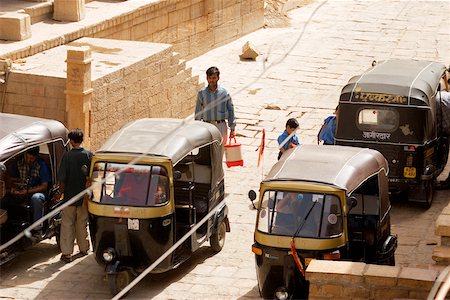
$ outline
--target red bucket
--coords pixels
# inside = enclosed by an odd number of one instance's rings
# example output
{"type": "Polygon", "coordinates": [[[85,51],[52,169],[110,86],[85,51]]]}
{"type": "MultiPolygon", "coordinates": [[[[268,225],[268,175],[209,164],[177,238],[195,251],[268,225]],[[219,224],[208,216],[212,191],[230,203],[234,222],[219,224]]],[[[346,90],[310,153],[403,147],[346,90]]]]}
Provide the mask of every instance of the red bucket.
{"type": "Polygon", "coordinates": [[[234,137],[234,141],[232,144],[232,138],[229,139],[229,143],[224,146],[225,151],[226,163],[227,167],[241,166],[245,165],[242,157],[241,148],[241,144],[236,142],[236,138],[234,137]]]}

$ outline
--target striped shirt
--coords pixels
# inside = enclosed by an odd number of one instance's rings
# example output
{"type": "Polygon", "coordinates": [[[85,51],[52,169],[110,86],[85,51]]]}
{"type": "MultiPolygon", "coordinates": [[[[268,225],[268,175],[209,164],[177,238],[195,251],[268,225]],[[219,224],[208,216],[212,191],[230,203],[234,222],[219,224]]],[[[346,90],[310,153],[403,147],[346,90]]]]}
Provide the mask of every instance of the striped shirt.
{"type": "Polygon", "coordinates": [[[211,92],[208,86],[206,88],[198,92],[196,105],[195,112],[195,120],[211,121],[215,121],[228,120],[228,125],[230,130],[234,130],[236,125],[235,120],[234,108],[231,97],[228,93],[224,88],[218,86],[214,92],[211,92]]]}

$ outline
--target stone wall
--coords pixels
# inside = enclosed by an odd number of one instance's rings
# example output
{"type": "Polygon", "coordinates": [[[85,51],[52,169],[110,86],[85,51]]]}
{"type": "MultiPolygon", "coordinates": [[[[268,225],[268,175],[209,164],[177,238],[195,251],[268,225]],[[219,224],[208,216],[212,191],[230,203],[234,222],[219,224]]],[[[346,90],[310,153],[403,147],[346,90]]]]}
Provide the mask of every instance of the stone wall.
{"type": "MultiPolygon", "coordinates": [[[[86,142],[92,150],[96,150],[111,134],[127,122],[138,118],[151,117],[163,117],[184,118],[194,112],[197,92],[201,87],[197,76],[192,76],[192,68],[186,68],[186,64],[179,54],[173,51],[173,46],[167,44],[88,38],[83,38],[66,45],[57,47],[30,57],[22,62],[16,60],[7,82],[3,112],[21,114],[58,120],[68,126],[68,114],[78,116],[81,111],[84,116],[85,105],[80,101],[68,108],[66,94],[66,64],[67,50],[76,47],[89,46],[92,52],[92,62],[91,81],[93,90],[87,114],[89,129],[86,133],[86,142]]],[[[4,84],[0,84],[0,96],[3,96],[4,84]]]]}
{"type": "Polygon", "coordinates": [[[122,18],[115,20],[115,25],[93,34],[93,37],[147,41],[173,44],[176,51],[186,58],[191,58],[238,38],[263,26],[264,1],[258,0],[170,0],[148,5],[140,11],[133,13],[134,17],[129,20],[122,18]]]}
{"type": "Polygon", "coordinates": [[[191,69],[186,69],[185,61],[179,61],[179,54],[172,53],[172,47],[151,57],[93,81],[93,88],[91,130],[91,136],[96,137],[90,141],[90,149],[96,149],[114,132],[127,122],[135,119],[149,117],[164,117],[185,118],[194,111],[197,92],[200,87],[197,77],[191,77],[191,69]]]}
{"type": "MultiPolygon", "coordinates": [[[[174,45],[174,51],[179,52],[183,58],[188,59],[199,55],[262,27],[264,23],[264,1],[258,0],[161,0],[148,3],[139,3],[133,2],[128,5],[126,1],[109,4],[116,5],[117,14],[106,13],[101,15],[89,16],[88,11],[85,19],[79,22],[72,22],[78,26],[68,26],[65,33],[59,33],[53,37],[49,37],[45,40],[29,39],[28,44],[21,48],[10,52],[0,53],[2,57],[14,59],[23,58],[57,46],[62,45],[83,37],[90,37],[166,43],[174,45]]],[[[52,25],[57,29],[62,25],[56,22],[52,25]]]]}
{"type": "Polygon", "coordinates": [[[4,102],[0,101],[3,105],[2,112],[33,116],[59,120],[64,123],[66,121],[65,108],[65,90],[66,82],[65,78],[37,75],[19,71],[12,71],[9,75],[6,93],[4,94],[5,84],[0,84],[0,96],[4,102]]]}
{"type": "Polygon", "coordinates": [[[372,265],[356,262],[313,260],[308,266],[306,273],[306,279],[310,281],[310,286],[309,299],[313,300],[316,299],[426,299],[438,276],[438,271],[432,270],[394,266],[390,266],[372,265]]]}

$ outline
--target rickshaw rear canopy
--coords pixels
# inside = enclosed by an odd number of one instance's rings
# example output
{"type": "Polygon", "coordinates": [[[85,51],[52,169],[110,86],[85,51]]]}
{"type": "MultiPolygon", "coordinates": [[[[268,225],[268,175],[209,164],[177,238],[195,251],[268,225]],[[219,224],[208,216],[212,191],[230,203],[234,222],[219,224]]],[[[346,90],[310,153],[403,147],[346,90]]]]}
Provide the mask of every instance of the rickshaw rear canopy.
{"type": "MultiPolygon", "coordinates": [[[[342,90],[340,101],[359,102],[360,100],[359,93],[368,93],[370,98],[370,93],[402,96],[405,100],[403,104],[394,99],[396,104],[428,106],[430,100],[433,96],[440,79],[445,71],[445,64],[428,61],[402,60],[388,60],[381,62],[365,71],[363,74],[352,77],[342,90]]],[[[389,101],[386,97],[383,101],[389,101]]]]}
{"type": "Polygon", "coordinates": [[[4,113],[0,113],[0,161],[3,161],[15,154],[31,146],[59,139],[60,138],[65,141],[67,137],[67,130],[63,124],[54,120],[4,113]]]}
{"type": "Polygon", "coordinates": [[[388,170],[388,166],[387,162],[381,153],[372,149],[340,146],[306,145],[302,145],[291,149],[290,148],[272,168],[263,182],[276,181],[302,181],[318,183],[334,186],[344,190],[349,194],[368,178],[382,171],[387,174],[388,170]]]}
{"type": "Polygon", "coordinates": [[[222,139],[220,132],[214,125],[199,121],[192,121],[186,122],[180,119],[160,118],[144,118],[127,123],[107,140],[96,153],[144,154],[147,156],[157,156],[166,157],[171,160],[174,166],[193,150],[211,144],[211,161],[216,163],[212,163],[213,181],[223,178],[222,157],[222,147],[221,143],[222,139]]]}

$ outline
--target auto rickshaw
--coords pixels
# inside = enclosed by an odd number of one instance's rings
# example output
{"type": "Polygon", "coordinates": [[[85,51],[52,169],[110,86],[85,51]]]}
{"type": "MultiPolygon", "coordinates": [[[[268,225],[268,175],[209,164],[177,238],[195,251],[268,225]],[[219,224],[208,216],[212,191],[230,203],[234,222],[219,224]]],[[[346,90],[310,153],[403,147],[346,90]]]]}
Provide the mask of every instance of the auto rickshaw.
{"type": "Polygon", "coordinates": [[[420,202],[427,207],[431,207],[434,191],[434,181],[446,165],[448,152],[448,137],[443,134],[440,122],[440,103],[436,99],[437,93],[441,90],[448,89],[448,82],[445,65],[435,62],[407,60],[389,60],[377,63],[362,74],[351,78],[343,88],[340,96],[335,144],[348,146],[367,147],[377,150],[385,156],[389,164],[389,182],[390,190],[393,194],[402,193],[410,200],[420,202]]]}
{"type": "MultiPolygon", "coordinates": [[[[63,155],[67,150],[67,130],[63,124],[54,120],[11,114],[0,113],[0,214],[0,244],[7,248],[0,250],[0,266],[8,262],[17,256],[25,249],[43,240],[55,236],[59,245],[60,213],[43,223],[42,235],[30,238],[24,237],[9,246],[4,245],[10,241],[33,223],[32,209],[29,197],[16,199],[9,192],[11,188],[26,188],[28,183],[24,182],[11,183],[9,175],[15,162],[23,157],[24,153],[31,148],[39,147],[39,155],[46,163],[50,172],[52,183],[56,184],[56,174],[63,155]]],[[[53,201],[53,193],[58,189],[49,185],[44,206],[44,214],[56,208],[60,204],[53,201]]]]}
{"type": "Polygon", "coordinates": [[[146,118],[133,121],[125,125],[108,139],[94,155],[91,164],[91,174],[93,194],[88,204],[90,231],[94,251],[97,262],[105,267],[111,293],[115,295],[121,291],[137,274],[142,272],[153,263],[212,211],[216,212],[179,247],[160,263],[152,272],[157,273],[164,272],[175,268],[190,257],[202,244],[209,241],[213,252],[219,252],[224,245],[226,232],[230,231],[228,216],[228,208],[224,201],[224,174],[222,164],[222,138],[218,129],[209,123],[194,121],[186,123],[177,119],[146,118]]]}
{"type": "MultiPolygon", "coordinates": [[[[359,261],[372,264],[395,265],[395,253],[398,238],[390,233],[390,205],[388,191],[388,163],[378,151],[354,147],[311,145],[301,145],[285,152],[281,158],[271,169],[260,185],[254,240],[252,251],[255,255],[258,286],[261,296],[267,299],[307,299],[309,284],[305,277],[305,270],[312,259],[359,261]]],[[[256,199],[256,194],[252,189],[249,193],[250,201],[256,199]]]]}

